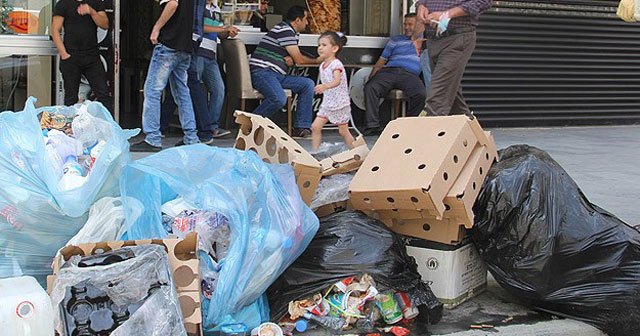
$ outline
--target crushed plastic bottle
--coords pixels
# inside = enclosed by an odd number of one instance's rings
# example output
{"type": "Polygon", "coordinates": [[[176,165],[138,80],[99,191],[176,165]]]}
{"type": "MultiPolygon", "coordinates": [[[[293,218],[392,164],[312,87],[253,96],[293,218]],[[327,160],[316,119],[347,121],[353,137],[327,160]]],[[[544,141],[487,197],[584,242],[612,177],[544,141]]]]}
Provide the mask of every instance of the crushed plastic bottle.
{"type": "Polygon", "coordinates": [[[310,313],[304,313],[304,319],[311,320],[322,326],[335,331],[340,331],[347,326],[346,320],[340,317],[326,316],[316,316],[310,313]]]}

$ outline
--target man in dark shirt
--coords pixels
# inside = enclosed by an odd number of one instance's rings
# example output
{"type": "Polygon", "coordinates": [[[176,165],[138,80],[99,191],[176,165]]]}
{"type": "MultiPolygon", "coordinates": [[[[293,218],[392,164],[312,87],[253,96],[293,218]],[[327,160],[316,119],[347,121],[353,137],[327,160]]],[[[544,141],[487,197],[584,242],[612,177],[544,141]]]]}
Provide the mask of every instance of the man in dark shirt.
{"type": "Polygon", "coordinates": [[[317,58],[313,59],[301,54],[298,45],[298,33],[305,30],[308,24],[308,10],[300,6],[293,6],[288,11],[284,22],[277,25],[264,36],[253,53],[250,60],[252,86],[266,98],[252,113],[268,117],[284,106],[286,102],[285,89],[290,89],[299,96],[294,123],[294,137],[301,138],[311,137],[312,106],[315,84],[313,80],[304,77],[287,75],[288,66],[292,65],[291,60],[298,64],[318,64],[322,62],[317,58]]]}
{"type": "Polygon", "coordinates": [[[198,143],[199,139],[197,135],[196,124],[192,102],[187,84],[187,73],[194,48],[199,42],[192,39],[197,35],[202,36],[204,4],[204,0],[160,0],[162,11],[152,30],[150,37],[151,43],[155,45],[150,63],[144,88],[145,96],[143,107],[142,123],[145,139],[131,146],[131,151],[160,151],[162,147],[162,142],[160,126],[161,94],[169,81],[172,93],[178,108],[180,120],[184,135],[182,142],[187,145],[198,143]]]}
{"type": "Polygon", "coordinates": [[[64,82],[65,98],[64,105],[72,105],[78,102],[78,94],[81,77],[85,76],[100,102],[112,112],[112,99],[109,95],[105,70],[99,56],[97,36],[97,28],[108,29],[109,23],[103,2],[99,0],[61,0],[56,3],[53,15],[51,36],[61,58],[60,67],[64,82]],[[64,28],[64,43],[61,35],[61,29],[64,28]]]}
{"type": "Polygon", "coordinates": [[[478,23],[480,14],[490,8],[492,0],[418,0],[417,5],[419,18],[426,24],[425,37],[429,39],[428,48],[432,77],[424,111],[427,115],[436,116],[455,114],[472,114],[463,97],[461,83],[465,68],[475,48],[476,40],[475,30],[478,23]],[[450,18],[447,30],[442,33],[438,34],[436,29],[439,22],[447,19],[450,18]]]}

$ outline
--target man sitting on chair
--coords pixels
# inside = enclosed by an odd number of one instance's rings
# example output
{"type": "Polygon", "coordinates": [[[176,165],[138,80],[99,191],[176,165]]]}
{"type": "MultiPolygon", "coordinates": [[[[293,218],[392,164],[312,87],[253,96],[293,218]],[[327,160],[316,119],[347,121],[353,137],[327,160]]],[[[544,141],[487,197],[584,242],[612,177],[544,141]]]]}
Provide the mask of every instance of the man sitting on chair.
{"type": "Polygon", "coordinates": [[[416,25],[416,13],[410,13],[404,16],[404,35],[399,35],[392,37],[385,47],[382,54],[374,66],[369,79],[364,88],[365,97],[366,117],[366,124],[365,135],[380,135],[380,114],[379,109],[380,99],[385,98],[392,89],[401,89],[408,98],[407,116],[418,116],[424,106],[426,95],[424,84],[419,77],[421,71],[420,56],[422,42],[419,38],[420,30],[416,25]]]}
{"type": "Polygon", "coordinates": [[[312,106],[315,84],[313,80],[304,77],[287,75],[288,67],[295,64],[318,64],[322,62],[318,59],[313,59],[302,55],[298,46],[298,33],[305,30],[308,24],[308,10],[301,6],[293,6],[288,11],[284,21],[273,28],[263,37],[251,57],[250,61],[252,86],[266,98],[252,113],[268,117],[282,109],[286,102],[285,89],[290,89],[298,95],[298,101],[293,133],[293,137],[304,138],[311,136],[310,130],[312,119],[312,106]]]}

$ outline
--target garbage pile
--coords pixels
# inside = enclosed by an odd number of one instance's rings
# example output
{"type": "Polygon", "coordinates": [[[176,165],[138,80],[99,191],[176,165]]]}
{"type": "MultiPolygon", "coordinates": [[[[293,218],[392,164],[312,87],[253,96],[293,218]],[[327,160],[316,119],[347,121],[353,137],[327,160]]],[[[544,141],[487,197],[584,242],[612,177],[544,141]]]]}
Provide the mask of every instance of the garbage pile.
{"type": "Polygon", "coordinates": [[[580,189],[562,167],[545,152],[533,147],[518,145],[501,150],[499,163],[492,168],[474,208],[477,220],[472,237],[481,255],[497,282],[509,292],[530,306],[540,310],[590,323],[612,336],[637,334],[640,306],[640,233],[610,213],[589,202],[580,189]]]}
{"type": "Polygon", "coordinates": [[[69,107],[51,107],[35,108],[35,98],[26,101],[24,112],[0,112],[0,237],[0,278],[25,275],[33,275],[43,284],[50,271],[51,260],[58,250],[83,227],[87,219],[87,210],[100,198],[119,195],[118,180],[123,166],[130,160],[128,139],[138,131],[122,130],[102,104],[89,102],[69,107]]]}
{"type": "Polygon", "coordinates": [[[302,319],[336,330],[356,330],[360,332],[370,332],[381,326],[396,324],[404,318],[409,320],[419,317],[425,323],[438,323],[442,314],[442,305],[435,297],[427,284],[422,281],[414,260],[407,255],[403,241],[378,221],[360,212],[344,211],[323,218],[318,232],[305,251],[268,290],[272,319],[285,325],[289,322],[302,319]]]}

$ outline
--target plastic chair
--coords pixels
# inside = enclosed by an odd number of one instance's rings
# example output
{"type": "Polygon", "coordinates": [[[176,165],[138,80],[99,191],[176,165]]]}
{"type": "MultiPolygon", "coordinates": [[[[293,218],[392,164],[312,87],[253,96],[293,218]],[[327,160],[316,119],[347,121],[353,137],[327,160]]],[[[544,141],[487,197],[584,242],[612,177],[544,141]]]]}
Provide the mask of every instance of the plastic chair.
{"type": "MultiPolygon", "coordinates": [[[[242,39],[226,39],[222,41],[225,62],[226,76],[226,90],[228,98],[240,99],[240,110],[245,111],[247,100],[263,100],[264,96],[252,86],[249,61],[245,45],[242,39]]],[[[291,107],[293,94],[291,90],[285,89],[284,91],[287,98],[287,102],[286,106],[287,112],[287,131],[290,136],[292,133],[292,114],[291,107]]]]}

